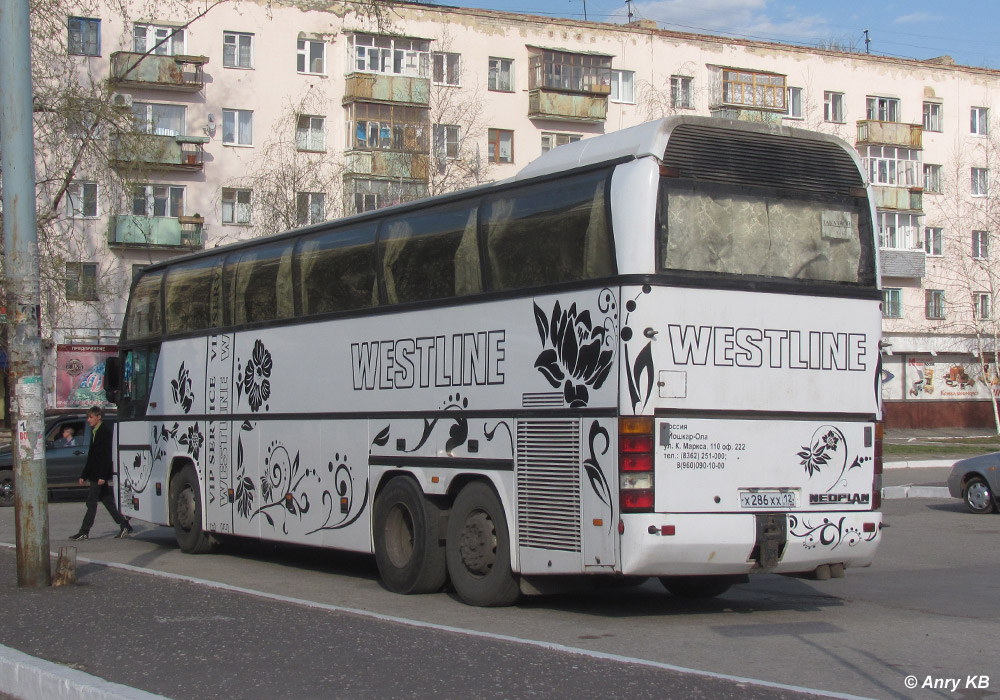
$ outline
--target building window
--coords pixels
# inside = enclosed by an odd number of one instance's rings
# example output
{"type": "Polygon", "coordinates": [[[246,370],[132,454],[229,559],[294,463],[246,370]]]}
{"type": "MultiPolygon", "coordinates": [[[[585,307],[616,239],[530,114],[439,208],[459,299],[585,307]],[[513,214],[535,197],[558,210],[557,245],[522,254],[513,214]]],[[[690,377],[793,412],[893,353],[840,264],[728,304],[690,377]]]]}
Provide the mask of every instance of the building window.
{"type": "Polygon", "coordinates": [[[919,250],[921,246],[919,239],[918,215],[885,211],[878,211],[877,216],[879,229],[880,247],[884,249],[911,250],[919,250]]]}
{"type": "Polygon", "coordinates": [[[297,42],[297,72],[301,73],[323,75],[325,74],[325,45],[322,41],[318,41],[299,39],[297,42]]]}
{"type": "Polygon", "coordinates": [[[693,103],[692,78],[688,77],[673,75],[670,80],[670,92],[671,106],[676,109],[689,109],[694,107],[693,103]]]}
{"type": "Polygon", "coordinates": [[[490,91],[513,92],[512,68],[513,60],[509,59],[490,57],[488,71],[488,88],[490,91]]]}
{"type": "Polygon", "coordinates": [[[317,116],[300,115],[297,122],[296,137],[296,145],[298,150],[308,151],[323,152],[326,150],[325,139],[325,117],[317,116]]]}
{"type": "Polygon", "coordinates": [[[977,292],[973,294],[974,312],[976,320],[990,320],[992,315],[992,306],[990,294],[985,292],[977,292]]]}
{"type": "Polygon", "coordinates": [[[985,168],[971,168],[971,192],[972,196],[988,196],[989,192],[989,170],[985,168]]]}
{"type": "Polygon", "coordinates": [[[239,110],[223,109],[223,134],[222,141],[224,145],[233,145],[248,146],[252,145],[252,118],[253,112],[249,110],[239,110]]]}
{"type": "Polygon", "coordinates": [[[924,164],[923,169],[923,176],[924,182],[923,189],[925,193],[931,193],[938,194],[942,193],[942,166],[934,164],[924,164]]]}
{"type": "Polygon", "coordinates": [[[629,71],[611,70],[611,82],[610,101],[617,103],[635,104],[634,77],[634,71],[629,71]]]}
{"type": "Polygon", "coordinates": [[[861,149],[862,159],[868,171],[871,184],[904,187],[919,187],[922,173],[922,165],[920,161],[922,153],[920,149],[910,149],[891,146],[868,146],[861,149]]]}
{"type": "Polygon", "coordinates": [[[899,99],[886,97],[872,96],[868,96],[866,102],[866,112],[868,120],[873,120],[889,122],[899,122],[899,99]]]}
{"type": "Polygon", "coordinates": [[[508,130],[494,129],[488,129],[488,161],[494,163],[513,163],[513,139],[514,135],[513,131],[508,130]]]}
{"type": "Polygon", "coordinates": [[[802,88],[798,87],[788,87],[786,100],[787,106],[787,117],[799,119],[803,118],[802,93],[802,88]]]}
{"type": "Polygon", "coordinates": [[[924,246],[926,254],[932,256],[943,256],[943,229],[939,227],[925,227],[924,232],[924,246]]]}
{"type": "Polygon", "coordinates": [[[432,54],[433,60],[433,80],[435,84],[454,86],[460,86],[460,54],[456,53],[436,52],[432,54]]]}
{"type": "Polygon", "coordinates": [[[349,50],[352,51],[354,70],[362,72],[418,77],[428,77],[430,56],[430,44],[429,40],[366,34],[353,34],[349,43],[349,50]]]}
{"type": "Polygon", "coordinates": [[[923,102],[923,129],[927,131],[938,132],[943,132],[943,108],[942,104],[934,102],[923,102]]]}
{"type": "Polygon", "coordinates": [[[100,19],[69,17],[68,22],[68,36],[67,47],[68,53],[72,55],[95,56],[100,56],[100,19]]]}
{"type": "Polygon", "coordinates": [[[943,290],[925,290],[925,315],[927,319],[937,320],[944,319],[945,315],[944,308],[945,303],[943,290]]]}
{"type": "Polygon", "coordinates": [[[297,225],[301,226],[311,224],[319,223],[326,220],[325,201],[325,194],[312,192],[298,192],[296,195],[296,203],[297,225]]]}
{"type": "Polygon", "coordinates": [[[990,110],[986,107],[971,107],[971,133],[975,135],[988,135],[989,131],[988,119],[990,110]]]}
{"type": "Polygon", "coordinates": [[[378,209],[384,207],[415,200],[427,196],[426,182],[409,182],[397,179],[389,180],[352,179],[345,184],[348,207],[352,197],[355,214],[378,209]]]}
{"type": "Polygon", "coordinates": [[[829,122],[840,123],[844,123],[844,94],[838,92],[824,91],[824,121],[829,122]]]}
{"type": "Polygon", "coordinates": [[[134,102],[132,106],[133,126],[136,132],[163,136],[177,136],[186,134],[186,107],[182,105],[134,102]]]}
{"type": "Polygon", "coordinates": [[[72,182],[68,187],[66,193],[66,216],[72,218],[93,218],[98,216],[98,184],[91,182],[72,182]]]}
{"type": "Polygon", "coordinates": [[[223,67],[253,69],[253,34],[230,32],[224,32],[223,67]]]}
{"type": "Polygon", "coordinates": [[[987,231],[975,230],[972,233],[972,257],[976,259],[984,260],[989,258],[989,235],[987,231]]]}
{"type": "Polygon", "coordinates": [[[727,105],[772,110],[785,113],[786,81],[785,76],[776,74],[723,69],[723,103],[727,105]]]}
{"type": "Polygon", "coordinates": [[[611,90],[611,56],[575,53],[548,49],[542,49],[529,58],[529,89],[550,89],[604,95],[609,95],[611,90]]]}
{"type": "Polygon", "coordinates": [[[457,159],[459,155],[461,128],[456,125],[449,125],[435,124],[433,134],[433,143],[435,156],[439,159],[457,159]]]}
{"type": "Polygon", "coordinates": [[[901,318],[902,314],[901,297],[901,288],[883,288],[883,318],[901,318]]]}
{"type": "Polygon", "coordinates": [[[136,216],[177,218],[184,215],[184,187],[178,186],[145,184],[133,186],[132,209],[132,214],[136,216]]]}
{"type": "Polygon", "coordinates": [[[425,108],[399,105],[394,105],[358,102],[350,104],[345,107],[347,114],[347,149],[386,150],[411,153],[429,153],[429,110],[425,108]]]}
{"type": "Polygon", "coordinates": [[[98,267],[96,263],[66,262],[66,279],[65,294],[67,300],[80,301],[94,301],[98,300],[97,291],[97,271],[98,267]]]}
{"type": "Polygon", "coordinates": [[[583,135],[565,133],[543,132],[541,136],[541,150],[544,153],[558,146],[579,141],[580,141],[583,135]]]}
{"type": "Polygon", "coordinates": [[[185,32],[183,28],[148,24],[135,24],[133,30],[133,52],[138,53],[150,53],[156,55],[185,55],[185,32]]]}
{"type": "Polygon", "coordinates": [[[250,225],[251,221],[251,190],[223,188],[222,193],[222,224],[250,225]]]}

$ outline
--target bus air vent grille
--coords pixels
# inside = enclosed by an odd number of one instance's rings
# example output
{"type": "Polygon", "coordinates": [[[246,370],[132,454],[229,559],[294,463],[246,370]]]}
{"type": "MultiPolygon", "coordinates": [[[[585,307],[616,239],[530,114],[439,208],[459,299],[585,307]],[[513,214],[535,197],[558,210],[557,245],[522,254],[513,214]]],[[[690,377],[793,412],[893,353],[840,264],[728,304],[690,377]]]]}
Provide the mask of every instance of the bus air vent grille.
{"type": "Polygon", "coordinates": [[[580,451],[579,422],[575,420],[526,420],[517,422],[517,465],[516,470],[518,541],[520,546],[544,549],[577,552],[581,551],[581,536],[580,451]]]}

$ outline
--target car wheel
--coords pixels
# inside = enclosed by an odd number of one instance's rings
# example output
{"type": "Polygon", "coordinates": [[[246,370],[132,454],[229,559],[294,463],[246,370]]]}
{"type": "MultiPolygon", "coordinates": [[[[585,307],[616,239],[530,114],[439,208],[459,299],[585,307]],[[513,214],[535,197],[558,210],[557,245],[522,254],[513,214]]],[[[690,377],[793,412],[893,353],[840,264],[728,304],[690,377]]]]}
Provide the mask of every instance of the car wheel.
{"type": "Polygon", "coordinates": [[[984,514],[994,512],[996,506],[993,493],[985,480],[979,477],[974,477],[967,482],[964,488],[963,497],[965,503],[970,512],[977,514],[984,514]]]}
{"type": "Polygon", "coordinates": [[[9,470],[2,470],[0,473],[0,507],[10,507],[14,505],[15,496],[13,472],[9,470]]]}
{"type": "Polygon", "coordinates": [[[447,577],[442,533],[440,531],[441,511],[425,497],[414,480],[408,477],[394,477],[386,486],[376,499],[373,513],[374,527],[373,537],[376,560],[381,577],[387,588],[396,593],[407,594],[430,593],[441,590],[447,577]]]}

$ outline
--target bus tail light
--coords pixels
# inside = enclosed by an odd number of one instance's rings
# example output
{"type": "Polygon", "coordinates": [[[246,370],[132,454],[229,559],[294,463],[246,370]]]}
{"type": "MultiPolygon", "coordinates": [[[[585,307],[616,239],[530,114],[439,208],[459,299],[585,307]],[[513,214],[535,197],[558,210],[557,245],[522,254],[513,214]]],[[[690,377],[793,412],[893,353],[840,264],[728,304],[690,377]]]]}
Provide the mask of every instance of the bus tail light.
{"type": "Polygon", "coordinates": [[[654,419],[648,416],[624,416],[619,418],[619,469],[620,507],[622,513],[653,512],[654,505],[654,419]]]}
{"type": "Polygon", "coordinates": [[[883,479],[883,452],[884,424],[880,421],[875,423],[875,434],[873,455],[874,469],[873,491],[872,498],[872,510],[879,510],[881,507],[881,503],[883,479]]]}

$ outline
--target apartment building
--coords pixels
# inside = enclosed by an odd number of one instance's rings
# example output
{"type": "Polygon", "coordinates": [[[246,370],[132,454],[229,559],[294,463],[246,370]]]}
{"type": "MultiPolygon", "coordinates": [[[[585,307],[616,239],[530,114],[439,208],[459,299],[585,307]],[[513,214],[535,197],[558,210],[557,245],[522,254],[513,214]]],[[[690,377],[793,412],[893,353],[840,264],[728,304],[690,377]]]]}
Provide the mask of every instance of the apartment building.
{"type": "Polygon", "coordinates": [[[88,120],[66,118],[65,148],[93,136],[95,157],[73,172],[61,209],[57,284],[50,290],[64,306],[50,301],[45,336],[51,340],[50,398],[64,369],[59,348],[114,342],[134,268],[175,255],[510,176],[547,149],[671,114],[695,114],[761,121],[834,133],[855,145],[875,186],[885,302],[884,398],[890,426],[990,425],[997,373],[976,358],[993,351],[997,210],[1000,71],[954,65],[948,57],[919,61],[657,30],[651,22],[617,25],[420,4],[394,4],[380,23],[339,3],[243,3],[212,6],[163,5],[163,16],[126,18],[105,3],[101,14],[65,16],[65,48],[80,84],[91,86],[131,126],[88,130],[88,120]]]}

